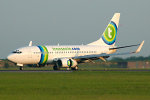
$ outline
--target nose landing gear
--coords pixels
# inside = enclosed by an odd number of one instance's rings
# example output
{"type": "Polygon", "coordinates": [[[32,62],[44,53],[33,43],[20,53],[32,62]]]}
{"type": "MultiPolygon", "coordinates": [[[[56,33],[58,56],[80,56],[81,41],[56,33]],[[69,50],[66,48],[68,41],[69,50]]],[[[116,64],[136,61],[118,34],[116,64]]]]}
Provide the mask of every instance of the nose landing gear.
{"type": "Polygon", "coordinates": [[[18,64],[17,62],[17,66],[20,66],[20,68],[18,69],[23,70],[23,64],[18,64]]]}
{"type": "Polygon", "coordinates": [[[23,66],[19,66],[21,67],[18,69],[23,70],[23,66]]]}

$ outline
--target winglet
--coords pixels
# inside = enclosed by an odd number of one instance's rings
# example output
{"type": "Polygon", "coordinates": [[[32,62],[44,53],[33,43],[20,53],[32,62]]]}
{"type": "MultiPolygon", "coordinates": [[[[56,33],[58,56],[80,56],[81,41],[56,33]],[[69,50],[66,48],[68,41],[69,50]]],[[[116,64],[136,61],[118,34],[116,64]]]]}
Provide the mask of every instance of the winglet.
{"type": "Polygon", "coordinates": [[[32,41],[30,41],[29,46],[32,46],[32,41]]]}
{"type": "Polygon", "coordinates": [[[135,52],[133,52],[131,53],[136,53],[140,52],[141,49],[144,43],[144,41],[143,41],[135,52]]]}

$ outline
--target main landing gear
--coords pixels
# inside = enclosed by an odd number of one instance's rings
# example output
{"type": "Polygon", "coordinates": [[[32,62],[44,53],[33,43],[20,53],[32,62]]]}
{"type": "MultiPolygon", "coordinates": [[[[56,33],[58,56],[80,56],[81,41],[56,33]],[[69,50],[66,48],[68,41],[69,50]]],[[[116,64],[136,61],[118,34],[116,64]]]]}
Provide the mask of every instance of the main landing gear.
{"type": "Polygon", "coordinates": [[[54,65],[53,68],[55,70],[61,70],[59,69],[61,68],[56,65],[54,65]]]}
{"type": "Polygon", "coordinates": [[[71,68],[71,70],[78,70],[78,66],[74,66],[76,67],[71,68]]]}
{"type": "MultiPolygon", "coordinates": [[[[59,69],[61,68],[56,65],[54,65],[53,68],[55,70],[61,70],[59,69]]],[[[76,67],[71,67],[71,70],[78,70],[78,66],[74,66],[76,67]]]]}

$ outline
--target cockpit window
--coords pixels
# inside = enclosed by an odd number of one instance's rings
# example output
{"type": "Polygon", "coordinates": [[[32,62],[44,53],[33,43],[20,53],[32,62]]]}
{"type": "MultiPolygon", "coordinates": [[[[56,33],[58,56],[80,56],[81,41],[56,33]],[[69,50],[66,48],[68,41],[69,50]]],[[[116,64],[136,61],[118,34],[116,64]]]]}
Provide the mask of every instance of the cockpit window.
{"type": "Polygon", "coordinates": [[[14,53],[21,54],[22,52],[23,51],[16,50],[11,53],[14,53]]]}

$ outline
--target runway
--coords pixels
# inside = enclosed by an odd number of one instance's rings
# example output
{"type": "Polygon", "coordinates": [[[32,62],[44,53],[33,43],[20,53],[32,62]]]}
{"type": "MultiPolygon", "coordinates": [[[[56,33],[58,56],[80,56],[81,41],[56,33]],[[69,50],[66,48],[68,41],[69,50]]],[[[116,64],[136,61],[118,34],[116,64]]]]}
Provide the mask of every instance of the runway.
{"type": "Polygon", "coordinates": [[[17,72],[22,73],[67,73],[74,72],[71,70],[67,70],[69,71],[65,70],[67,71],[61,70],[56,71],[52,70],[0,70],[0,72],[10,72],[19,73],[17,72]]]}
{"type": "MultiPolygon", "coordinates": [[[[76,71],[70,70],[0,70],[0,72],[6,72],[19,73],[69,73],[74,72],[76,71]]],[[[79,72],[86,71],[102,71],[100,72],[104,71],[108,72],[111,71],[115,71],[120,72],[118,71],[124,72],[122,71],[129,72],[150,72],[150,70],[75,70],[77,71],[81,71],[79,72]]]]}

